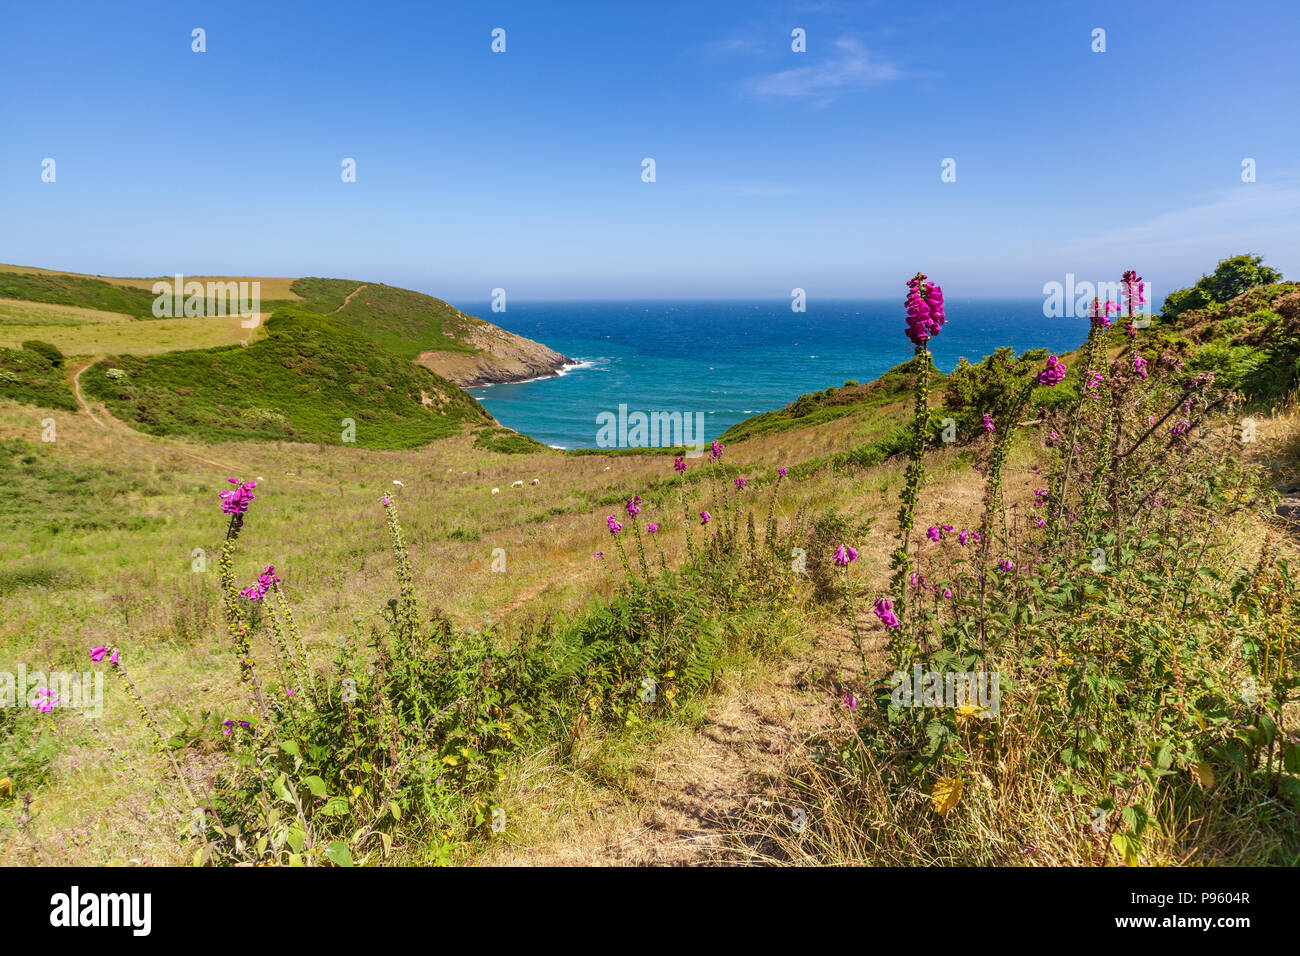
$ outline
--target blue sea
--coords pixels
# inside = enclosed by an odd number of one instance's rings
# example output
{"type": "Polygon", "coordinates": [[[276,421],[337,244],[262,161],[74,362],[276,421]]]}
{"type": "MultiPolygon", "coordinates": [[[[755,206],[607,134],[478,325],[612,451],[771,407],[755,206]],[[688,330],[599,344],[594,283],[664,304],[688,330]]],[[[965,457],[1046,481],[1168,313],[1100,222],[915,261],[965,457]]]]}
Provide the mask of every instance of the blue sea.
{"type": "MultiPolygon", "coordinates": [[[[560,376],[514,384],[477,387],[469,390],[500,423],[552,446],[571,449],[598,447],[598,416],[627,405],[627,411],[704,413],[705,441],[712,440],[734,424],[759,413],[782,407],[802,395],[850,380],[866,382],[911,357],[911,345],[904,335],[905,315],[901,299],[809,300],[806,313],[792,313],[789,300],[765,300],[510,302],[507,312],[493,313],[487,303],[459,303],[460,308],[559,351],[578,363],[560,376]]],[[[1042,300],[946,299],[947,324],[931,345],[937,366],[948,372],[962,356],[974,362],[1005,344],[1021,351],[1043,347],[1060,352],[1078,347],[1087,335],[1086,318],[1044,318],[1042,300]]]]}

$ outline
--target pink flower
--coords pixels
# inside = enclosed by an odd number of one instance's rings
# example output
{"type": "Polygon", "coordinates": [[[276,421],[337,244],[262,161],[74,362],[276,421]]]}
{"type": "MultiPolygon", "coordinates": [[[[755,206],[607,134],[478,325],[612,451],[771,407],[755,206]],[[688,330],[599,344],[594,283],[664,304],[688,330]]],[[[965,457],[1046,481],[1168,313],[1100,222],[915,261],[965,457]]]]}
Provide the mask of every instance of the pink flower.
{"type": "Polygon", "coordinates": [[[655,523],[652,523],[647,525],[647,531],[652,534],[658,531],[659,525],[655,523]]]}
{"type": "Polygon", "coordinates": [[[611,535],[616,535],[622,530],[623,526],[616,518],[613,514],[607,517],[607,527],[611,535]]]}
{"type": "Polygon", "coordinates": [[[257,486],[256,480],[242,483],[236,478],[228,478],[229,482],[236,485],[235,489],[222,492],[218,494],[222,501],[222,512],[231,515],[242,515],[246,513],[251,502],[255,497],[251,490],[257,486]]]}
{"type": "Polygon", "coordinates": [[[970,535],[969,531],[963,528],[958,535],[958,539],[961,546],[963,547],[967,546],[970,535]]]}
{"type": "Polygon", "coordinates": [[[941,289],[936,283],[926,282],[925,274],[919,273],[907,282],[909,292],[905,300],[905,305],[908,317],[906,333],[909,339],[918,347],[924,346],[928,340],[938,334],[945,323],[945,316],[943,310],[943,294],[941,289]]]}
{"type": "Polygon", "coordinates": [[[1139,355],[1134,357],[1134,370],[1141,378],[1145,379],[1148,377],[1147,366],[1147,360],[1143,357],[1139,355]]]}
{"type": "Polygon", "coordinates": [[[874,612],[887,628],[898,628],[901,624],[893,610],[892,604],[887,598],[878,598],[874,605],[874,612]]]}
{"type": "Polygon", "coordinates": [[[108,645],[100,645],[91,649],[90,653],[90,657],[93,663],[101,663],[108,652],[108,645]]]}
{"type": "Polygon", "coordinates": [[[833,555],[833,559],[836,566],[845,567],[856,560],[858,556],[857,550],[841,543],[833,555]]]}
{"type": "Polygon", "coordinates": [[[941,539],[941,532],[939,526],[930,526],[926,533],[928,539],[934,542],[939,542],[941,539]]]}
{"type": "Polygon", "coordinates": [[[952,596],[951,588],[946,586],[943,592],[942,597],[949,600],[952,596]]]}
{"type": "Polygon", "coordinates": [[[1046,386],[1054,386],[1060,383],[1066,376],[1066,368],[1056,355],[1050,355],[1046,367],[1036,376],[1039,383],[1046,386]]]}
{"type": "Polygon", "coordinates": [[[674,460],[674,469],[680,473],[684,473],[687,469],[687,467],[683,456],[677,456],[674,460]]]}
{"type": "Polygon", "coordinates": [[[1092,324],[1099,325],[1103,328],[1109,328],[1112,324],[1108,314],[1113,311],[1118,312],[1120,307],[1117,303],[1109,301],[1102,303],[1098,298],[1094,298],[1090,310],[1090,317],[1092,324]]]}
{"type": "Polygon", "coordinates": [[[1126,313],[1131,316],[1147,301],[1144,292],[1144,287],[1143,277],[1137,275],[1135,270],[1126,270],[1122,276],[1122,293],[1125,303],[1126,313]]]}
{"type": "Polygon", "coordinates": [[[840,698],[848,710],[854,711],[858,705],[858,702],[855,696],[850,691],[846,691],[840,698]]]}
{"type": "Polygon", "coordinates": [[[642,510],[642,500],[639,495],[635,495],[627,500],[626,507],[627,513],[634,518],[640,514],[642,510]]]}
{"type": "Polygon", "coordinates": [[[388,495],[384,495],[381,500],[383,505],[387,508],[390,504],[390,500],[388,495]]]}
{"type": "Polygon", "coordinates": [[[1088,370],[1086,378],[1085,387],[1090,390],[1095,390],[1103,383],[1103,377],[1101,372],[1096,370],[1088,370]]]}
{"type": "Polygon", "coordinates": [[[707,511],[703,511],[700,513],[701,521],[701,525],[706,525],[712,518],[711,514],[707,511]]]}
{"type": "Polygon", "coordinates": [[[739,477],[734,479],[734,483],[735,487],[739,490],[743,490],[745,488],[746,480],[739,477]]]}
{"type": "Polygon", "coordinates": [[[50,688],[36,688],[35,695],[37,699],[30,705],[42,713],[50,714],[58,702],[58,697],[50,688]]]}
{"type": "Polygon", "coordinates": [[[725,446],[721,445],[719,441],[715,439],[711,444],[711,460],[716,460],[721,458],[725,450],[725,446]]]}
{"type": "Polygon", "coordinates": [[[995,431],[994,421],[992,415],[988,413],[984,413],[983,418],[983,427],[986,433],[995,431]]]}
{"type": "Polygon", "coordinates": [[[785,477],[787,474],[787,468],[783,466],[778,468],[778,475],[781,477],[785,477]]]}
{"type": "Polygon", "coordinates": [[[258,577],[256,583],[241,591],[241,595],[252,601],[260,601],[274,584],[281,583],[281,579],[274,574],[274,565],[268,565],[258,577]]]}

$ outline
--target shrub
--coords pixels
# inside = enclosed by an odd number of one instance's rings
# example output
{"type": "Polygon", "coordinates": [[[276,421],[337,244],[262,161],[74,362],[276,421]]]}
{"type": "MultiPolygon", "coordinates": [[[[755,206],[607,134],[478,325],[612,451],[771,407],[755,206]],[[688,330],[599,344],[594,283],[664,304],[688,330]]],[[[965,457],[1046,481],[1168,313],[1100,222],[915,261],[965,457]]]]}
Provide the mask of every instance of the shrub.
{"type": "Polygon", "coordinates": [[[63,353],[55,346],[49,343],[37,340],[29,340],[20,344],[23,350],[34,353],[40,356],[53,368],[62,368],[65,360],[63,353]]]}

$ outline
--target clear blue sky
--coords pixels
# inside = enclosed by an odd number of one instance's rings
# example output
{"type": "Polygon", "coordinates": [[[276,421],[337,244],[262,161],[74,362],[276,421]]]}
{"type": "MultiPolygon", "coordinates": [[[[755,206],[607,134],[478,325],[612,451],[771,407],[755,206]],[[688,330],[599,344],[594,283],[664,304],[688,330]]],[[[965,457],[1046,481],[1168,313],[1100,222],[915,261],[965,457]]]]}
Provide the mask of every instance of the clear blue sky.
{"type": "Polygon", "coordinates": [[[949,296],[1038,296],[1045,281],[1109,279],[1136,267],[1162,296],[1235,252],[1259,252],[1290,277],[1300,277],[1300,80],[1295,49],[1300,19],[1297,0],[1140,2],[910,3],[540,3],[11,2],[0,33],[0,261],[105,274],[331,275],[388,282],[459,300],[485,300],[494,286],[517,298],[787,297],[796,285],[816,296],[897,295],[918,268],[942,282],[949,296]],[[340,182],[342,158],[357,159],[357,183],[340,182]],[[192,28],[206,29],[207,53],[191,53],[192,28]],[[1257,160],[1257,182],[1241,182],[1242,158],[1257,160]],[[940,182],[940,162],[956,159],[957,182],[940,182]],[[57,182],[41,183],[43,158],[56,159],[57,182]],[[641,182],[642,158],[655,158],[657,182],[641,182]],[[791,51],[793,28],[807,30],[807,53],[791,51]],[[494,27],[506,29],[506,53],[490,52],[494,27]],[[1106,53],[1090,51],[1095,27],[1106,29],[1106,53]]]}

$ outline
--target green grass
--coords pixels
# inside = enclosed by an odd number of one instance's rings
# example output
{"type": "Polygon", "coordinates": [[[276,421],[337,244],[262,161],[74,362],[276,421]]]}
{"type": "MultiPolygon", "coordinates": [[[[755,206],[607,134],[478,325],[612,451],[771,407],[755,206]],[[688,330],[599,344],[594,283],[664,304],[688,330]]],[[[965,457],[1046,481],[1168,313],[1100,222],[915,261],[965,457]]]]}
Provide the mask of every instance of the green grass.
{"type": "Polygon", "coordinates": [[[290,286],[291,291],[300,297],[302,307],[321,314],[329,314],[342,307],[348,295],[356,290],[362,283],[356,280],[336,279],[307,277],[296,279],[290,286]]]}
{"type": "Polygon", "coordinates": [[[122,286],[86,276],[0,272],[0,298],[11,298],[35,302],[82,307],[151,319],[154,296],[146,290],[122,286]]]}
{"type": "Polygon", "coordinates": [[[0,348],[0,398],[44,408],[74,410],[78,407],[70,385],[65,378],[61,367],[52,364],[49,358],[37,350],[25,347],[20,349],[0,348]]]}
{"type": "MultiPolygon", "coordinates": [[[[446,302],[417,292],[384,285],[372,284],[358,292],[348,304],[332,316],[339,321],[369,336],[393,353],[414,360],[425,350],[472,352],[478,351],[462,340],[474,322],[446,302]]],[[[310,280],[320,282],[339,280],[310,280]]]]}
{"type": "Polygon", "coordinates": [[[528,436],[503,428],[489,428],[476,431],[474,447],[506,454],[528,454],[546,450],[546,446],[528,436]]]}
{"type": "Polygon", "coordinates": [[[266,324],[266,337],[247,347],[177,352],[156,356],[119,356],[94,365],[82,376],[83,388],[118,416],[148,434],[187,436],[207,441],[251,439],[343,444],[344,419],[355,421],[355,445],[371,448],[411,448],[456,433],[464,423],[491,421],[475,400],[441,377],[375,345],[367,336],[329,318],[292,306],[279,309],[266,324]]]}
{"type": "MultiPolygon", "coordinates": [[[[877,408],[906,398],[913,383],[911,359],[883,373],[874,381],[864,384],[847,381],[843,387],[832,386],[820,392],[805,394],[783,408],[755,416],[732,426],[718,439],[725,444],[767,434],[774,434],[798,428],[806,428],[824,424],[865,409],[877,408]]],[[[933,374],[931,380],[933,389],[942,389],[944,375],[933,374]]]]}

